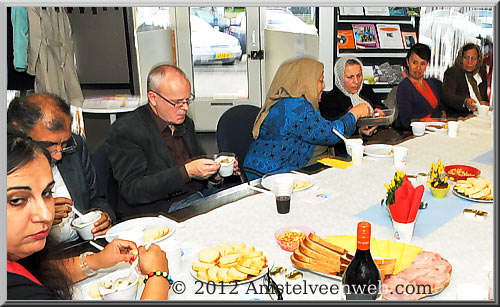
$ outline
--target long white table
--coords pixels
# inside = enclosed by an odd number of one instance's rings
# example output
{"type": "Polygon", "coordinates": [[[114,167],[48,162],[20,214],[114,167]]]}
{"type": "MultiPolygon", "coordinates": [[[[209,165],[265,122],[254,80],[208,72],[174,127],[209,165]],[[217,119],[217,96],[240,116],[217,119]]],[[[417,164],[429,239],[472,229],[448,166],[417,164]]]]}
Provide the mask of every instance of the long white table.
{"type": "MultiPolygon", "coordinates": [[[[173,278],[185,284],[185,291],[181,293],[170,292],[169,300],[270,300],[269,294],[257,294],[247,283],[237,287],[227,286],[223,290],[203,285],[190,275],[191,262],[197,258],[197,251],[223,243],[244,242],[261,250],[274,261],[274,265],[295,269],[290,260],[291,253],[281,250],[274,239],[274,231],[285,226],[303,225],[313,228],[317,234],[323,237],[334,235],[355,235],[358,221],[354,216],[360,212],[380,202],[385,195],[384,184],[390,183],[395,171],[392,159],[379,159],[375,160],[364,158],[362,165],[354,165],[344,169],[330,168],[312,176],[314,187],[293,194],[290,214],[283,215],[277,214],[274,196],[264,193],[251,196],[182,222],[173,237],[182,243],[184,254],[182,258],[183,274],[173,278]],[[328,191],[332,197],[319,202],[313,195],[328,191]],[[229,294],[232,290],[237,294],[229,294]]],[[[411,244],[422,247],[426,251],[436,252],[449,261],[453,268],[450,284],[443,292],[424,300],[456,300],[458,285],[468,283],[479,285],[487,291],[488,283],[488,271],[493,270],[494,256],[494,204],[470,202],[470,207],[488,212],[488,216],[484,222],[459,215],[424,238],[413,237],[411,244]]],[[[428,134],[405,141],[399,145],[408,147],[408,158],[404,170],[408,175],[428,170],[431,162],[435,162],[439,159],[445,164],[466,164],[480,169],[482,177],[493,181],[494,165],[470,161],[478,156],[493,149],[493,132],[489,119],[472,118],[461,122],[458,138],[451,138],[444,134],[428,134]]],[[[288,282],[299,285],[297,293],[284,293],[284,300],[340,300],[341,293],[313,294],[309,290],[304,294],[304,284],[311,285],[341,286],[341,281],[305,271],[302,280],[288,282]]],[[[395,241],[392,230],[372,223],[372,235],[378,240],[388,240],[395,241]]],[[[95,282],[103,273],[79,283],[78,287],[95,282]]],[[[448,197],[457,197],[449,191],[448,197]]],[[[260,279],[255,285],[263,284],[260,279]]],[[[277,282],[284,283],[278,277],[277,282]]]]}

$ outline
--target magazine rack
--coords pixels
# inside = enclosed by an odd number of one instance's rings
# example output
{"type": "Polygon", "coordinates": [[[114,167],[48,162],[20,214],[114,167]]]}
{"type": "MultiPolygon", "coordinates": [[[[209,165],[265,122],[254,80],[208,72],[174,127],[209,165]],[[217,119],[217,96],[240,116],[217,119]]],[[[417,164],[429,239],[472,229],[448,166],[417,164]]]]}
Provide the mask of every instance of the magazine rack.
{"type": "Polygon", "coordinates": [[[417,42],[419,27],[419,17],[413,14],[412,8],[380,8],[386,9],[386,13],[382,10],[376,11],[374,7],[369,7],[345,8],[335,7],[334,22],[337,39],[334,39],[334,62],[339,56],[348,55],[358,57],[363,63],[364,82],[371,85],[374,91],[380,98],[383,101],[392,88],[398,84],[393,82],[392,80],[375,82],[374,78],[370,77],[373,72],[374,65],[378,67],[386,62],[392,65],[404,65],[407,52],[411,45],[417,42]],[[390,41],[383,41],[382,45],[380,41],[389,36],[399,39],[399,42],[394,40],[390,41]],[[386,30],[392,32],[387,35],[379,35],[386,30]],[[369,14],[384,14],[387,16],[377,15],[366,15],[369,14]],[[356,36],[361,40],[356,43],[356,36]],[[361,35],[356,35],[356,29],[359,34],[361,35]],[[361,39],[360,36],[366,36],[361,39]]]}

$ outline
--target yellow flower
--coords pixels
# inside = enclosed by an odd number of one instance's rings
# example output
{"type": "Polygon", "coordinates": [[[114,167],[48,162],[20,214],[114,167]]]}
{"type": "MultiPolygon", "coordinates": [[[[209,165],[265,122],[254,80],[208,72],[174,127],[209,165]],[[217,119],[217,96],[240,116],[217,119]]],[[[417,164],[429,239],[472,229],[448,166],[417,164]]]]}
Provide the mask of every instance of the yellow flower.
{"type": "Polygon", "coordinates": [[[455,179],[453,177],[449,177],[451,178],[449,179],[453,181],[455,179]]]}
{"type": "Polygon", "coordinates": [[[448,177],[445,176],[444,179],[444,183],[447,183],[448,177]]]}
{"type": "Polygon", "coordinates": [[[395,183],[394,178],[391,183],[392,186],[395,186],[395,183]]]}
{"type": "Polygon", "coordinates": [[[426,182],[428,183],[432,183],[433,181],[433,179],[430,179],[426,182]]]}
{"type": "Polygon", "coordinates": [[[438,160],[438,165],[441,165],[441,160],[438,160]]]}
{"type": "Polygon", "coordinates": [[[384,185],[388,191],[389,189],[390,191],[390,187],[389,186],[384,184],[384,185]]]}
{"type": "Polygon", "coordinates": [[[434,164],[435,166],[434,162],[432,162],[431,167],[432,168],[434,168],[434,164]]]}
{"type": "Polygon", "coordinates": [[[436,187],[438,183],[437,181],[433,183],[433,187],[436,187]]]}

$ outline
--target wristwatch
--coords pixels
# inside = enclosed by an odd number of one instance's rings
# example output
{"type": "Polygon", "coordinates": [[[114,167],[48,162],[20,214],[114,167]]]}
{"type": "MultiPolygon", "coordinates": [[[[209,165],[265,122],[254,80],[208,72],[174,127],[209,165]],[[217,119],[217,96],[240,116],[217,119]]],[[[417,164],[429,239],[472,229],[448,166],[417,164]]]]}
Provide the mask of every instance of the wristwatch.
{"type": "Polygon", "coordinates": [[[94,252],[88,251],[81,254],[80,253],[79,259],[79,263],[80,267],[85,274],[89,277],[94,275],[98,273],[97,272],[89,267],[86,258],[89,254],[90,255],[94,254],[94,252]]]}

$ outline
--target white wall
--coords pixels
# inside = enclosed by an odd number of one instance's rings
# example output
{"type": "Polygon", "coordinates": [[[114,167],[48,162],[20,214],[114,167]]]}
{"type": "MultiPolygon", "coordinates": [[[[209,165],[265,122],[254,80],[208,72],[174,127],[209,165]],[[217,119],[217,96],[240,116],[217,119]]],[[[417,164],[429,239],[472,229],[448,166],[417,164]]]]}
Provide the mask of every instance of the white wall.
{"type": "Polygon", "coordinates": [[[333,58],[334,52],[333,47],[334,43],[333,39],[336,37],[335,32],[333,21],[334,17],[334,7],[319,7],[319,20],[320,24],[319,29],[319,61],[324,64],[324,74],[325,90],[331,90],[333,86],[334,82],[333,77],[333,66],[334,68],[333,58]]]}
{"type": "Polygon", "coordinates": [[[265,83],[266,85],[263,100],[277,70],[284,61],[295,58],[306,56],[316,59],[318,59],[318,35],[285,32],[272,30],[265,30],[265,83]]]}

